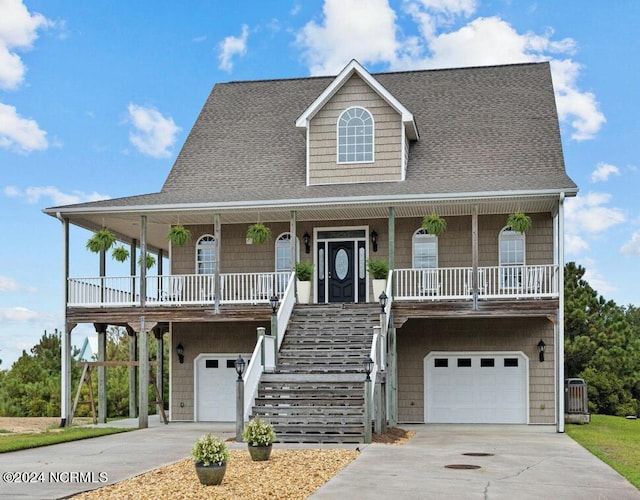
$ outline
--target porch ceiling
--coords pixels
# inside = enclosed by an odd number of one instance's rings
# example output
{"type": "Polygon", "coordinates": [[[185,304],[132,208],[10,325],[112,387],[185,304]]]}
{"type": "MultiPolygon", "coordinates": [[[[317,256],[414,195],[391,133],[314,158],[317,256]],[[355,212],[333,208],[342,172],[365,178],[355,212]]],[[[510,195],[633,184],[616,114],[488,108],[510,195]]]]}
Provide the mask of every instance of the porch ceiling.
{"type": "Polygon", "coordinates": [[[147,244],[150,251],[155,252],[161,249],[168,252],[168,245],[165,238],[169,225],[178,223],[188,225],[214,224],[215,214],[219,215],[222,224],[250,224],[259,221],[267,223],[272,222],[286,222],[290,220],[292,211],[296,211],[296,217],[299,222],[318,221],[388,219],[390,205],[394,207],[396,218],[421,217],[435,212],[444,217],[469,216],[476,205],[479,215],[510,213],[520,210],[526,213],[555,212],[558,200],[557,196],[523,196],[515,198],[471,198],[463,200],[401,201],[330,204],[316,204],[264,207],[258,209],[254,207],[190,207],[178,206],[156,207],[146,210],[141,208],[128,211],[119,211],[88,213],[68,213],[62,215],[69,218],[71,224],[93,231],[105,226],[115,233],[119,240],[128,243],[133,239],[140,240],[140,216],[147,215],[147,244]]]}

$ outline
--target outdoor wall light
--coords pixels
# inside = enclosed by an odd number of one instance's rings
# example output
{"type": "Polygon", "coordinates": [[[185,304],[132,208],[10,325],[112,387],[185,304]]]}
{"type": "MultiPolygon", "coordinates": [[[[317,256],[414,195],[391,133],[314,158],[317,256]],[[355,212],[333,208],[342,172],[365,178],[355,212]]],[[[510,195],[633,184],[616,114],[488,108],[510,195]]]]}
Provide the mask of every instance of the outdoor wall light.
{"type": "Polygon", "coordinates": [[[276,295],[272,295],[269,300],[271,308],[272,308],[272,314],[274,314],[275,316],[278,306],[279,300],[277,296],[276,295]]]}
{"type": "Polygon", "coordinates": [[[539,360],[540,362],[544,362],[544,354],[546,345],[542,339],[538,342],[537,346],[539,354],[539,360]]]}
{"type": "Polygon", "coordinates": [[[366,380],[371,380],[370,375],[372,371],[374,363],[374,362],[369,355],[363,362],[364,369],[366,374],[366,380]]]}
{"type": "Polygon", "coordinates": [[[245,362],[241,355],[240,354],[236,360],[235,360],[234,364],[236,372],[237,372],[238,378],[237,380],[242,380],[242,376],[245,368],[245,362]]]}
{"type": "Polygon", "coordinates": [[[305,247],[305,253],[308,254],[310,253],[310,244],[311,238],[308,232],[305,232],[303,236],[303,240],[305,247]]]}
{"type": "Polygon", "coordinates": [[[379,297],[379,303],[381,308],[381,312],[384,313],[388,301],[388,297],[385,292],[383,290],[379,297]]]}
{"type": "Polygon", "coordinates": [[[176,347],[176,352],[180,364],[184,363],[184,348],[182,344],[180,342],[176,347]]]}
{"type": "Polygon", "coordinates": [[[372,248],[373,252],[377,252],[378,248],[378,233],[374,230],[373,230],[370,235],[371,242],[372,244],[372,248]]]}

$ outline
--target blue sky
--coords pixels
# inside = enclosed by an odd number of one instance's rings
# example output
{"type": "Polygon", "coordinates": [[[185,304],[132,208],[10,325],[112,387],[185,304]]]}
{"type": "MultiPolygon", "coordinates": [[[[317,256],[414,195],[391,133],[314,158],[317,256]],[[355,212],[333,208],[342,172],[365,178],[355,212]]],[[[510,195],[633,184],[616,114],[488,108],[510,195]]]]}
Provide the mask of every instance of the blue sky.
{"type": "MultiPolygon", "coordinates": [[[[335,74],[353,57],[371,72],[499,64],[551,60],[568,174],[580,186],[580,196],[568,202],[566,217],[566,258],[586,267],[588,280],[600,293],[622,305],[640,305],[640,208],[637,191],[640,185],[638,97],[640,1],[527,0],[296,0],[235,2],[207,0],[183,2],[142,0],[134,2],[55,0],[0,0],[0,212],[7,231],[0,248],[0,368],[9,368],[23,349],[30,350],[45,330],[62,329],[62,234],[60,222],[41,213],[43,207],[158,191],[207,96],[215,82],[335,74]]],[[[71,276],[97,276],[98,259],[83,248],[89,233],[72,230],[71,276]]],[[[73,343],[81,344],[89,328],[80,326],[73,332],[73,343]]]]}

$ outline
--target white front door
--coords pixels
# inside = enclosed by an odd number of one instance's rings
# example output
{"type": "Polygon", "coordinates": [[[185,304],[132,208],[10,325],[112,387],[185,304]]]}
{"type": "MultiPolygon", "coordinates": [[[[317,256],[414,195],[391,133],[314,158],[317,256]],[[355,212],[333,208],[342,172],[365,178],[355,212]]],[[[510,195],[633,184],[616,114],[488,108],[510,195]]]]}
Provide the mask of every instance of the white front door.
{"type": "MultiPolygon", "coordinates": [[[[237,375],[234,362],[237,357],[226,354],[201,354],[194,360],[195,384],[194,397],[195,421],[233,422],[236,418],[236,383],[237,375]]],[[[245,362],[249,362],[248,357],[243,355],[245,362]]]]}
{"type": "Polygon", "coordinates": [[[524,424],[528,422],[528,358],[521,352],[432,352],[424,359],[425,393],[425,423],[511,423],[524,424]]]}

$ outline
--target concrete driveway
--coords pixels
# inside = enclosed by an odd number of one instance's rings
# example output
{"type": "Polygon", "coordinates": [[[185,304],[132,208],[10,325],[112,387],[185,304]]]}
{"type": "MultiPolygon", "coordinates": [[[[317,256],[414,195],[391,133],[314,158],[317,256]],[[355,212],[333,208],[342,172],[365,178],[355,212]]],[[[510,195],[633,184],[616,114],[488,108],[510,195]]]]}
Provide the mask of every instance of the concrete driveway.
{"type": "Polygon", "coordinates": [[[416,436],[403,446],[374,445],[367,447],[358,459],[350,464],[312,496],[313,500],[344,498],[388,499],[516,499],[520,500],[559,499],[640,499],[640,492],[624,478],[564,434],[559,434],[550,426],[472,425],[401,425],[402,428],[416,430],[416,436]],[[446,468],[452,465],[462,468],[446,468]]]}
{"type": "MultiPolygon", "coordinates": [[[[362,452],[359,457],[313,495],[314,499],[358,498],[375,499],[401,498],[406,499],[597,499],[640,499],[640,492],[613,470],[578,445],[566,435],[555,433],[553,427],[516,426],[402,425],[416,431],[416,436],[403,446],[379,445],[359,446],[362,452]],[[480,466],[476,469],[447,469],[445,465],[480,466]],[[484,456],[470,456],[463,453],[488,454],[484,456]]],[[[193,442],[204,432],[211,432],[225,438],[235,436],[234,424],[186,423],[159,424],[152,416],[148,429],[29,450],[0,454],[0,498],[46,499],[63,497],[116,482],[188,457],[193,442]],[[16,473],[28,482],[13,481],[16,473]]],[[[135,421],[118,421],[117,425],[135,425],[135,421]]],[[[233,443],[230,447],[244,449],[246,445],[233,443]]],[[[298,448],[305,446],[292,445],[285,447],[298,448]]],[[[353,449],[356,445],[344,446],[353,449]]]]}

